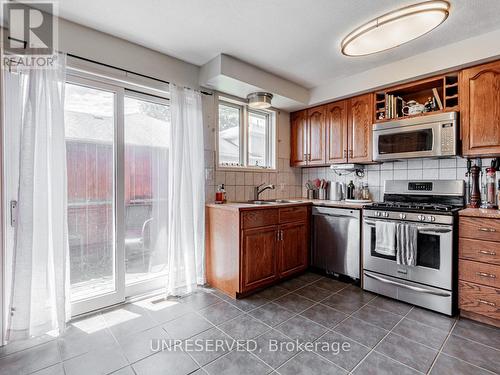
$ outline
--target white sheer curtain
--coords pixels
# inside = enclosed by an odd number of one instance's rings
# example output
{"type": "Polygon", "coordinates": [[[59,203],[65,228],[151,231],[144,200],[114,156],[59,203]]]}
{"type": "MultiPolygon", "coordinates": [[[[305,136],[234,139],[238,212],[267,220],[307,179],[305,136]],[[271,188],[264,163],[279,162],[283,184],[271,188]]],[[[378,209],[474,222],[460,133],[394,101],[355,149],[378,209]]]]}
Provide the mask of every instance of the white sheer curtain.
{"type": "Polygon", "coordinates": [[[168,274],[167,295],[179,295],[193,291],[197,285],[205,284],[204,223],[204,160],[203,127],[201,94],[196,91],[170,84],[171,134],[170,132],[168,177],[169,193],[169,213],[168,218],[169,226],[168,249],[168,274]]]}
{"type": "Polygon", "coordinates": [[[7,335],[8,340],[24,339],[56,330],[61,331],[70,316],[68,292],[69,280],[67,223],[66,216],[66,155],[64,133],[64,115],[63,108],[64,100],[65,56],[59,55],[56,69],[35,69],[23,70],[20,74],[19,89],[22,94],[18,108],[6,108],[7,111],[20,111],[22,115],[19,145],[19,164],[18,213],[13,253],[10,301],[10,312],[7,335]]]}

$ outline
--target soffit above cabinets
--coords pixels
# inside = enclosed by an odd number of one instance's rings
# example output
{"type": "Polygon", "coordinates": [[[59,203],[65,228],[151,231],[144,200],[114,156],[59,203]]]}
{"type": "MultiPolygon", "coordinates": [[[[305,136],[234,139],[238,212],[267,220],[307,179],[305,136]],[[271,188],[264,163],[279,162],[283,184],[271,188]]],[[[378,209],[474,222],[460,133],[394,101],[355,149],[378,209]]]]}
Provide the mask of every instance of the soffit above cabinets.
{"type": "Polygon", "coordinates": [[[220,54],[201,67],[199,77],[199,85],[205,87],[238,97],[242,98],[246,98],[248,94],[261,91],[273,93],[272,106],[279,109],[290,110],[307,105],[309,102],[309,90],[297,84],[272,74],[240,60],[224,54],[220,54]]]}

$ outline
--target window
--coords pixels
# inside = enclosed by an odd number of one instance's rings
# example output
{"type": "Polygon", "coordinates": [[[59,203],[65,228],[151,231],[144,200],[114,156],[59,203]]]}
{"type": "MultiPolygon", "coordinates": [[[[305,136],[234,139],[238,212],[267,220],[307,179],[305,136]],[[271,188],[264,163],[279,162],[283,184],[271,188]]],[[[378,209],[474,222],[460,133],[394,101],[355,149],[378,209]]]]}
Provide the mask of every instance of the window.
{"type": "Polygon", "coordinates": [[[275,150],[276,146],[275,141],[275,114],[271,111],[249,109],[246,105],[231,101],[221,100],[218,106],[218,166],[221,168],[238,168],[271,169],[275,169],[275,150]]]}

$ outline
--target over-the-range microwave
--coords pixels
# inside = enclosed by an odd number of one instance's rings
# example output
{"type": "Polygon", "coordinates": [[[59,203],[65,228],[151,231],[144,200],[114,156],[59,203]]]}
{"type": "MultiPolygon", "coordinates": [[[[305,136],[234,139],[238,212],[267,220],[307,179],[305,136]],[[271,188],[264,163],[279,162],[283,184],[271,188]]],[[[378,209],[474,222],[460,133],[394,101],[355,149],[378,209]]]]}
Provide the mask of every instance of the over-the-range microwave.
{"type": "Polygon", "coordinates": [[[410,118],[404,118],[387,122],[374,124],[373,129],[373,160],[380,161],[397,160],[411,158],[418,158],[449,157],[457,155],[458,131],[458,116],[457,112],[446,112],[444,113],[434,114],[410,118]]]}

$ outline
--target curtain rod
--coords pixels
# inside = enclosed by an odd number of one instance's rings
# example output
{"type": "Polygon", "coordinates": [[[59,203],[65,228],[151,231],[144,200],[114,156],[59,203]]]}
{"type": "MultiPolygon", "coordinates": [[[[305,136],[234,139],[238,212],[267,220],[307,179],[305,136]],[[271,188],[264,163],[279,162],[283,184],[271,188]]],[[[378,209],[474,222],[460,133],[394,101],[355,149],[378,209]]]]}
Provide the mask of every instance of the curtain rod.
{"type": "MultiPolygon", "coordinates": [[[[96,64],[110,68],[119,70],[124,72],[129,73],[149,79],[150,79],[166,84],[170,84],[170,82],[142,74],[131,71],[121,68],[104,63],[99,62],[94,60],[78,56],[73,54],[67,53],[67,57],[68,56],[96,64]]],[[[202,94],[206,95],[211,96],[214,94],[209,92],[199,90],[202,94]]],[[[192,88],[186,87],[184,87],[190,89],[192,88]]]]}

